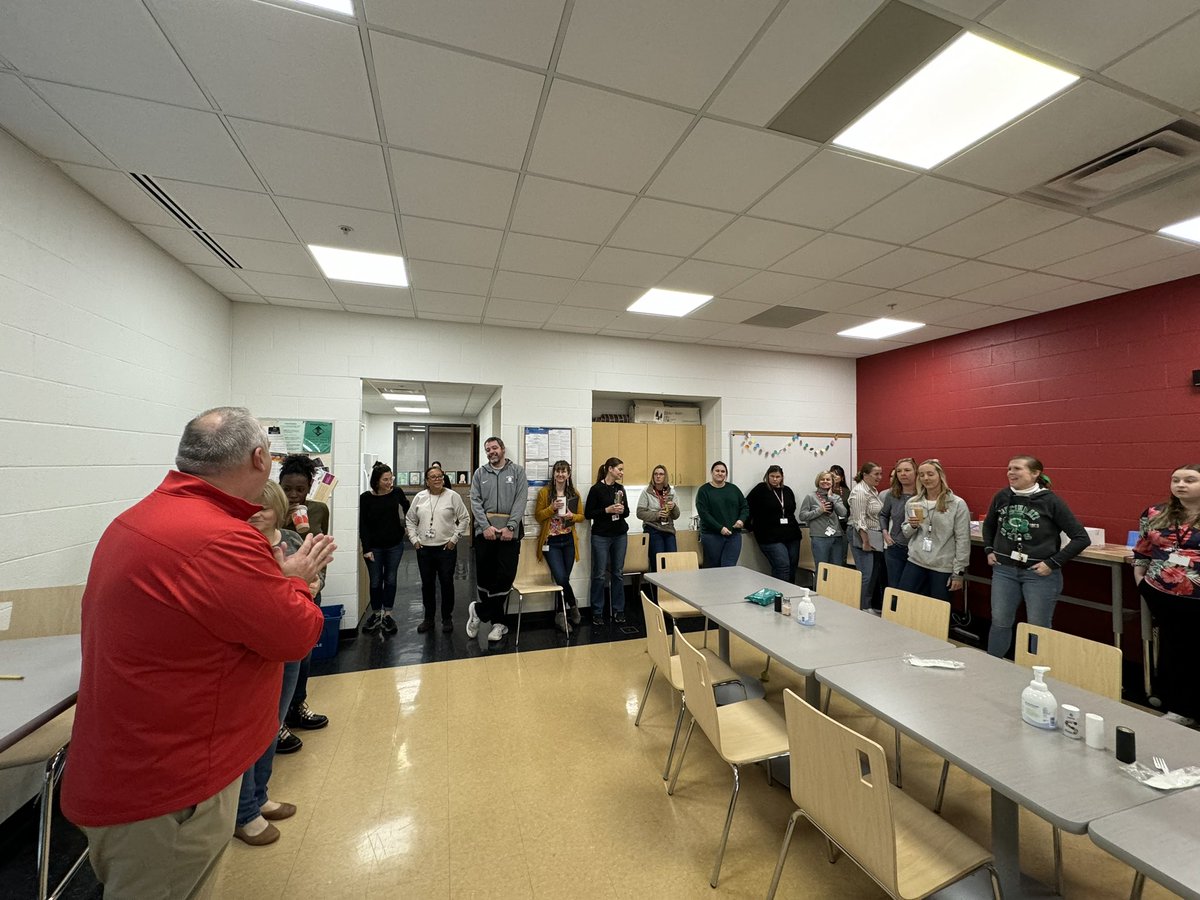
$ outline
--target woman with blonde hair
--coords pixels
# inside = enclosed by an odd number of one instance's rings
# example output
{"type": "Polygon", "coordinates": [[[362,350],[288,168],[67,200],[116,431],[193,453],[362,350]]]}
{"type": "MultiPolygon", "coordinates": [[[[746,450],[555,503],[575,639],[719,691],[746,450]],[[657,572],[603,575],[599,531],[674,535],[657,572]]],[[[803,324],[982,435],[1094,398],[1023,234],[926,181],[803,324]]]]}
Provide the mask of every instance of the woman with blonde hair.
{"type": "Polygon", "coordinates": [[[908,542],[908,559],[899,583],[900,589],[950,602],[950,592],[962,589],[970,552],[970,514],[966,502],[951,491],[943,468],[937,459],[927,459],[917,469],[917,492],[907,507],[907,517],[902,531],[908,542]]]}
{"type": "Polygon", "coordinates": [[[873,605],[876,588],[881,578],[883,566],[883,539],[879,516],[883,504],[877,488],[882,476],[882,468],[874,462],[864,462],[860,467],[848,500],[849,512],[848,527],[851,549],[856,567],[862,575],[860,599],[860,610],[870,610],[873,605]]]}
{"type": "Polygon", "coordinates": [[[555,613],[555,623],[559,630],[566,631],[568,615],[572,624],[580,624],[581,617],[570,581],[574,564],[579,558],[576,525],[584,520],[581,498],[573,483],[570,462],[558,459],[553,465],[551,482],[539,489],[534,505],[535,517],[540,524],[537,546],[537,557],[546,560],[554,580],[562,590],[563,608],[555,613]]]}
{"type": "Polygon", "coordinates": [[[880,518],[885,547],[884,554],[887,587],[898,587],[908,558],[908,545],[903,533],[903,525],[907,516],[906,510],[908,502],[915,494],[916,462],[912,457],[898,459],[892,470],[890,488],[882,497],[883,503],[880,518]]]}
{"type": "MultiPolygon", "coordinates": [[[[657,558],[659,554],[677,552],[677,540],[675,522],[680,515],[675,489],[670,485],[668,469],[662,464],[654,466],[649,483],[639,498],[636,512],[648,537],[649,572],[657,572],[657,558]]],[[[656,597],[656,588],[650,586],[652,596],[656,597]]]]}
{"type": "Polygon", "coordinates": [[[840,495],[834,491],[835,482],[832,471],[818,472],[814,480],[815,491],[805,496],[797,512],[797,518],[808,525],[815,569],[822,562],[840,566],[846,566],[846,538],[841,522],[848,513],[840,495]]]}

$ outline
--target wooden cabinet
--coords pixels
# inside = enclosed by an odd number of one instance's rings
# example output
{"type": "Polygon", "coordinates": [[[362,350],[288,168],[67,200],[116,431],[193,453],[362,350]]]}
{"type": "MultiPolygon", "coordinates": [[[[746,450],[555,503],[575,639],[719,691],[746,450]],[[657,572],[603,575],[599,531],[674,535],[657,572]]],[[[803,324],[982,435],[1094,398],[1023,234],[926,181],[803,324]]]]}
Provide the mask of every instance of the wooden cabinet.
{"type": "Polygon", "coordinates": [[[592,452],[593,468],[588,480],[594,479],[596,470],[605,459],[615,456],[625,461],[625,485],[640,486],[647,484],[654,466],[661,464],[667,467],[673,484],[681,486],[695,486],[707,481],[704,425],[665,425],[597,422],[592,424],[592,452]]]}

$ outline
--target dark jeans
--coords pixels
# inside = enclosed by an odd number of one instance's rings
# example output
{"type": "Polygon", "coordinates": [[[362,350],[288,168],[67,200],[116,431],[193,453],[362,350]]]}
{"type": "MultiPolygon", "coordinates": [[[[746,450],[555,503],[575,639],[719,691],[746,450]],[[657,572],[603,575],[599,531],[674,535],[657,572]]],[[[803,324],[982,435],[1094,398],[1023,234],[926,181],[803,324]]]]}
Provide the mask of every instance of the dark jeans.
{"type": "MultiPolygon", "coordinates": [[[[268,785],[273,769],[273,760],[275,756],[277,741],[274,733],[268,746],[258,760],[244,773],[240,787],[235,826],[242,827],[259,816],[262,806],[268,801],[268,785]]],[[[279,710],[279,722],[282,723],[291,702],[300,663],[297,661],[284,663],[279,710]]]]}
{"type": "Polygon", "coordinates": [[[867,610],[871,608],[878,583],[882,575],[883,565],[883,554],[868,547],[864,548],[861,543],[859,534],[857,529],[850,529],[851,549],[856,567],[862,575],[862,583],[860,597],[860,609],[867,610]]]}
{"type": "Polygon", "coordinates": [[[627,545],[627,534],[613,535],[599,535],[591,534],[592,570],[590,601],[593,615],[603,615],[604,610],[607,576],[610,599],[610,607],[613,614],[623,613],[625,608],[623,569],[627,545]]]}
{"type": "Polygon", "coordinates": [[[1200,633],[1200,601],[1194,598],[1171,595],[1158,591],[1144,580],[1139,589],[1149,608],[1159,631],[1159,659],[1158,676],[1155,682],[1155,694],[1162,699],[1165,711],[1200,720],[1200,656],[1196,652],[1196,635],[1200,633]]]}
{"type": "Polygon", "coordinates": [[[378,611],[383,609],[390,610],[394,607],[397,587],[397,572],[405,545],[401,543],[395,546],[387,548],[370,548],[363,551],[372,553],[373,559],[365,560],[370,578],[370,605],[373,610],[378,611]]]}
{"type": "Polygon", "coordinates": [[[570,579],[575,561],[575,538],[570,534],[562,534],[549,537],[543,555],[550,569],[553,580],[563,589],[563,600],[567,608],[574,608],[577,604],[570,583],[570,579]]]}
{"type": "Polygon", "coordinates": [[[799,555],[800,545],[799,541],[764,543],[759,545],[771,568],[771,575],[775,578],[794,584],[799,555]]]}
{"type": "Polygon", "coordinates": [[[948,602],[950,601],[950,590],[947,582],[951,577],[950,573],[935,571],[914,563],[910,558],[906,565],[897,587],[902,590],[923,595],[948,602]]]}
{"type": "Polygon", "coordinates": [[[474,550],[476,566],[476,577],[480,602],[475,612],[481,620],[495,624],[503,623],[504,606],[516,576],[520,552],[520,540],[503,541],[499,539],[487,540],[478,532],[474,540],[474,550]]]}
{"type": "MultiPolygon", "coordinates": [[[[645,530],[648,536],[649,572],[657,572],[657,558],[660,553],[678,553],[677,536],[674,531],[668,532],[647,526],[645,530]]],[[[657,601],[657,587],[644,582],[651,598],[657,601]]]]}
{"type": "MultiPolygon", "coordinates": [[[[297,663],[298,667],[291,696],[291,709],[298,709],[306,702],[307,694],[307,682],[311,666],[311,650],[297,663]]],[[[319,608],[321,604],[321,593],[320,592],[312,599],[319,608]]]]}
{"type": "Polygon", "coordinates": [[[440,582],[442,598],[442,621],[449,621],[452,617],[455,601],[453,580],[457,557],[457,546],[448,549],[443,546],[423,546],[417,550],[417,562],[422,584],[422,599],[425,619],[432,621],[436,610],[436,587],[440,582]]]}
{"type": "Polygon", "coordinates": [[[742,536],[740,532],[734,532],[727,536],[717,533],[701,533],[700,538],[704,553],[704,564],[706,568],[725,567],[736,566],[740,555],[742,536]]]}
{"type": "Polygon", "coordinates": [[[884,558],[886,570],[886,587],[901,587],[901,581],[908,559],[908,548],[906,544],[893,543],[884,549],[884,558]]]}

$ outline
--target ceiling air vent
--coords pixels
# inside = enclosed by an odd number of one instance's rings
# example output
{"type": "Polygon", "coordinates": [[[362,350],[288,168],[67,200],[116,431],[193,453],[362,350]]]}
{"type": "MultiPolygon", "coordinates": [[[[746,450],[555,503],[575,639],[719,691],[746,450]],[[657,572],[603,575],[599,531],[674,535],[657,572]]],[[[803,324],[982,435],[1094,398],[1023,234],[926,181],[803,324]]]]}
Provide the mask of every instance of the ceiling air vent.
{"type": "Polygon", "coordinates": [[[1042,185],[1031,189],[1029,193],[1085,209],[1092,209],[1136,190],[1157,184],[1200,161],[1200,131],[1185,123],[1179,122],[1042,185]]]}
{"type": "Polygon", "coordinates": [[[211,236],[164,190],[148,175],[136,173],[128,173],[130,178],[136,183],[157,203],[170,215],[191,232],[194,237],[230,268],[239,270],[243,268],[224,247],[211,236]]]}

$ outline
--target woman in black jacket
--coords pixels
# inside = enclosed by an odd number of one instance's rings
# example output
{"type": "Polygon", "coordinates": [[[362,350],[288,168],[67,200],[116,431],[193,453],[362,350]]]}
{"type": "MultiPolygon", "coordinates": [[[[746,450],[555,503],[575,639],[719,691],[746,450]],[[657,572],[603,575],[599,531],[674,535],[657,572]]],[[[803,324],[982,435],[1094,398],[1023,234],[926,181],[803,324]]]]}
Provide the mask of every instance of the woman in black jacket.
{"type": "Polygon", "coordinates": [[[771,465],[767,470],[762,481],[752,489],[747,497],[752,531],[759,546],[771,567],[772,577],[794,584],[800,549],[801,531],[796,519],[796,499],[792,490],[784,484],[784,471],[779,465],[771,465]]]}

